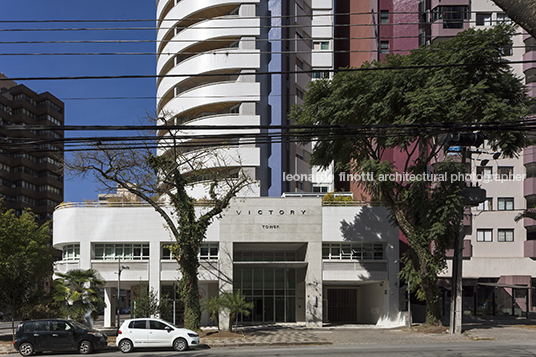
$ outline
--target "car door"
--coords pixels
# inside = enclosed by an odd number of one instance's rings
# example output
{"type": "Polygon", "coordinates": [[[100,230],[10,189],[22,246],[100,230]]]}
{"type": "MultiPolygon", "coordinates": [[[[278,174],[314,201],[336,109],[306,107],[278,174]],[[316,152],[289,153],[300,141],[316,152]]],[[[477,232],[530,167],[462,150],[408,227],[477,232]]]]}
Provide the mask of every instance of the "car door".
{"type": "Polygon", "coordinates": [[[74,339],[74,327],[69,324],[65,321],[57,320],[59,321],[51,321],[50,325],[51,331],[49,343],[54,346],[54,350],[59,351],[63,351],[76,349],[76,345],[74,339]]]}
{"type": "Polygon", "coordinates": [[[130,338],[133,342],[135,346],[142,347],[147,345],[148,335],[147,320],[134,320],[129,323],[128,328],[128,334],[130,338]]]}
{"type": "Polygon", "coordinates": [[[51,336],[50,325],[48,320],[34,321],[32,341],[34,346],[36,350],[41,351],[46,351],[53,350],[53,346],[50,341],[51,336]]]}
{"type": "Polygon", "coordinates": [[[167,324],[157,320],[149,320],[149,328],[148,341],[147,346],[159,347],[163,347],[172,346],[172,334],[173,328],[167,324]]]}

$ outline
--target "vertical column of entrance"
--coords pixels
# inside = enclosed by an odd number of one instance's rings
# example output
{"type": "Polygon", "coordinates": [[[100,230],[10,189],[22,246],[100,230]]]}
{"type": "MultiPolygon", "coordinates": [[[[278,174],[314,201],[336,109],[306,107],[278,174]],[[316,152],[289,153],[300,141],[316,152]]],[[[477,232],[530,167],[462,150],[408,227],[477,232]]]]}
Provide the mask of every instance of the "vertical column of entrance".
{"type": "Polygon", "coordinates": [[[306,312],[305,310],[306,325],[309,327],[322,327],[322,247],[322,242],[320,241],[308,242],[308,245],[306,255],[306,260],[308,264],[306,272],[305,281],[306,312]]]}
{"type": "MultiPolygon", "coordinates": [[[[219,293],[229,292],[233,292],[233,243],[228,241],[224,241],[220,240],[219,247],[219,293]]],[[[227,311],[224,310],[220,312],[218,321],[220,330],[228,330],[229,326],[229,315],[227,311]]]]}

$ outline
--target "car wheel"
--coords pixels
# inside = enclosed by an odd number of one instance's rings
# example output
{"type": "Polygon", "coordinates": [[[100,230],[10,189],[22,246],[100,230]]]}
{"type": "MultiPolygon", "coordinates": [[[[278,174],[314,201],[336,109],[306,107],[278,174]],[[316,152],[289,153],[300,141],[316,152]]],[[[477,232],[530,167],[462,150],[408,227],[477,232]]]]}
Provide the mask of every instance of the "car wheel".
{"type": "Polygon", "coordinates": [[[173,348],[177,351],[184,351],[188,350],[188,345],[187,341],[183,338],[177,338],[173,343],[173,348]]]}
{"type": "Polygon", "coordinates": [[[93,348],[92,344],[90,341],[84,340],[85,341],[81,341],[79,345],[79,353],[82,354],[89,354],[92,352],[93,348]]]}
{"type": "Polygon", "coordinates": [[[133,345],[131,341],[127,339],[120,340],[119,347],[122,353],[128,353],[132,351],[133,349],[133,345]]]}
{"type": "Polygon", "coordinates": [[[30,356],[34,354],[34,349],[32,344],[28,342],[23,342],[19,347],[19,353],[23,356],[30,356]]]}

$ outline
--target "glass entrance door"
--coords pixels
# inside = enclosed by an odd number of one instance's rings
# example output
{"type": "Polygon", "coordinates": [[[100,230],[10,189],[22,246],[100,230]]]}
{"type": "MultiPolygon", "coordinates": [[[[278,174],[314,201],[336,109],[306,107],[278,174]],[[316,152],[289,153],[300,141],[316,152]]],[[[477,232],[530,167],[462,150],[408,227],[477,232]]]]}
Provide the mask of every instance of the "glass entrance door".
{"type": "Polygon", "coordinates": [[[247,322],[294,322],[296,321],[296,283],[297,269],[273,268],[235,268],[233,285],[235,290],[239,289],[248,301],[252,301],[254,305],[252,312],[249,316],[239,316],[240,321],[247,322]]]}

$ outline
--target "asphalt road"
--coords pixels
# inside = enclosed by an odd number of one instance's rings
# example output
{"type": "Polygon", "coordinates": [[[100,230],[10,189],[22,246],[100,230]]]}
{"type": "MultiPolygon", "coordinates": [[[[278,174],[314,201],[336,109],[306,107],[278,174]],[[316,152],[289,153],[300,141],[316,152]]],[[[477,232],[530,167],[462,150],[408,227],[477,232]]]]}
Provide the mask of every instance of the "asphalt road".
{"type": "MultiPolygon", "coordinates": [[[[117,351],[101,351],[91,355],[97,357],[127,357],[176,357],[180,356],[189,357],[231,357],[281,357],[326,356],[365,356],[378,357],[382,356],[413,357],[453,357],[466,356],[477,357],[506,356],[510,357],[521,356],[536,356],[536,342],[530,341],[526,342],[514,341],[501,342],[497,341],[473,341],[471,342],[440,344],[424,344],[366,345],[322,346],[260,347],[250,348],[242,347],[228,348],[198,349],[181,353],[165,349],[148,349],[135,351],[127,355],[117,351]]],[[[80,354],[60,353],[43,353],[42,356],[80,357],[80,354]]]]}

